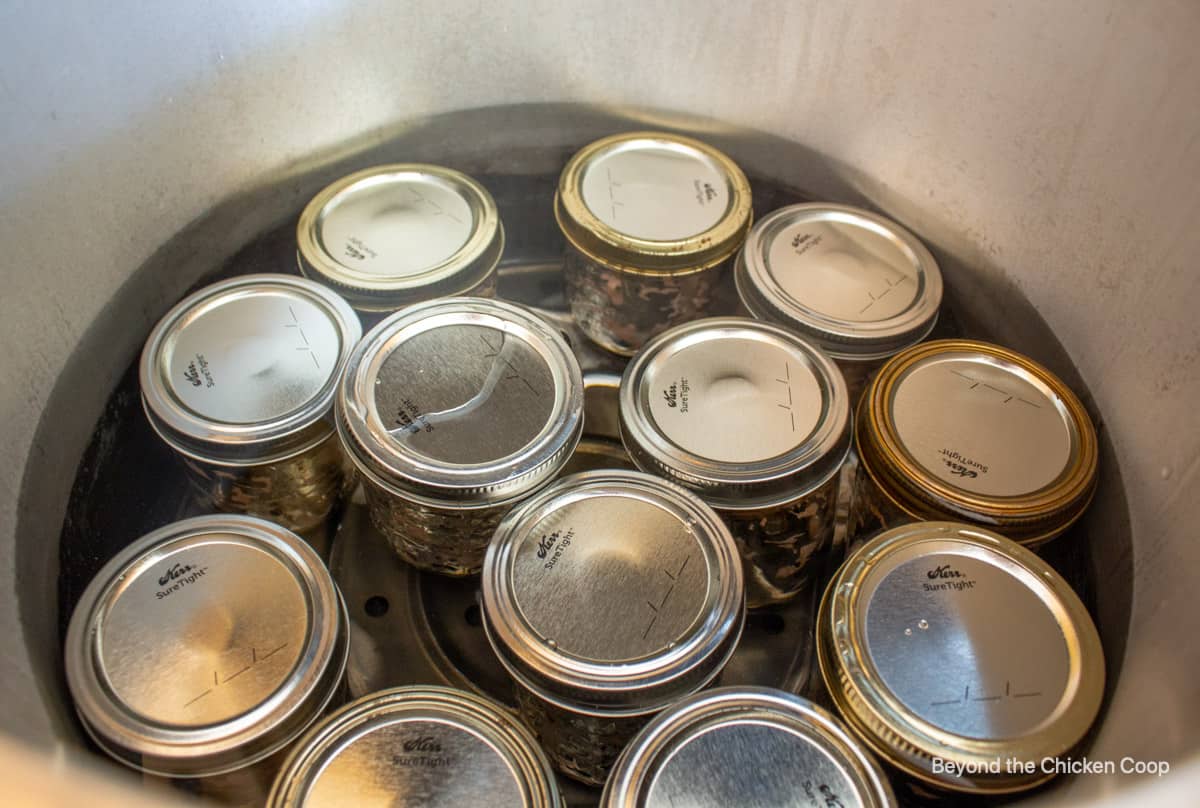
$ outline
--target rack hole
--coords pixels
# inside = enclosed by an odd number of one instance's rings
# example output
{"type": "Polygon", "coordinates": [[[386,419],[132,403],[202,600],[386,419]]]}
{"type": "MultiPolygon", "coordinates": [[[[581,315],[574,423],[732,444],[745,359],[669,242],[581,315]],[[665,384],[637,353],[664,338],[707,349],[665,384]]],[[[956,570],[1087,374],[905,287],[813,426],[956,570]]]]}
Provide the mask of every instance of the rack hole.
{"type": "Polygon", "coordinates": [[[782,634],[786,626],[783,616],[777,613],[768,612],[752,615],[753,622],[765,633],[769,635],[777,635],[782,634]]]}
{"type": "Polygon", "coordinates": [[[386,597],[377,595],[368,598],[364,604],[364,610],[368,616],[376,618],[384,616],[389,610],[389,603],[386,597]]]}
{"type": "Polygon", "coordinates": [[[478,627],[482,625],[482,617],[480,607],[476,604],[471,604],[464,610],[464,618],[468,625],[474,627],[478,627]]]}

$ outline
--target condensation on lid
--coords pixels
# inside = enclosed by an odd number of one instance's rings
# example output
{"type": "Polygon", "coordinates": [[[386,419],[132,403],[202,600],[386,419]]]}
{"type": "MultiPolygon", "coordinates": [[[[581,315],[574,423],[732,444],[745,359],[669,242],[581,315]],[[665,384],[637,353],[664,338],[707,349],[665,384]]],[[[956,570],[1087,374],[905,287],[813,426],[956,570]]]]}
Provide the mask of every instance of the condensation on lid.
{"type": "Polygon", "coordinates": [[[641,689],[665,683],[724,646],[740,621],[743,585],[733,539],[714,513],[691,494],[641,472],[606,470],[568,476],[524,504],[505,519],[490,546],[484,570],[484,602],[493,641],[502,643],[501,657],[545,680],[583,689],[641,689]]]}
{"type": "Polygon", "coordinates": [[[373,694],[341,710],[301,740],[280,774],[269,803],[273,806],[393,806],[399,804],[451,808],[467,805],[527,806],[531,808],[547,808],[561,804],[548,764],[530,734],[497,705],[473,695],[444,688],[407,687],[373,694]]]}
{"type": "Polygon", "coordinates": [[[969,492],[992,497],[1012,497],[1039,491],[1054,483],[1078,455],[1080,438],[1077,424],[1059,396],[1040,379],[1022,367],[985,354],[955,353],[942,356],[933,355],[914,364],[896,382],[891,404],[891,415],[901,446],[928,472],[944,483],[969,492]]]}
{"type": "Polygon", "coordinates": [[[708,231],[727,215],[732,195],[728,173],[708,154],[684,143],[661,138],[641,138],[617,143],[595,154],[583,170],[581,184],[583,199],[594,215],[614,230],[636,238],[664,242],[684,240],[708,231]]]}
{"type": "Polygon", "coordinates": [[[601,804],[606,808],[666,808],[683,804],[697,808],[724,808],[730,805],[765,806],[795,805],[886,806],[893,803],[892,793],[880,768],[834,718],[805,699],[778,691],[751,687],[714,689],[691,697],[675,705],[653,720],[629,745],[611,777],[601,804]]]}
{"type": "Polygon", "coordinates": [[[505,498],[556,468],[577,442],[582,423],[582,373],[561,336],[535,316],[514,305],[496,301],[461,298],[440,300],[408,308],[374,328],[350,361],[339,404],[339,422],[358,461],[389,484],[422,496],[505,498]]]}
{"type": "Polygon", "coordinates": [[[882,217],[848,206],[814,203],[781,208],[760,221],[751,232],[740,256],[736,273],[739,291],[747,307],[757,315],[793,327],[817,340],[836,356],[886,356],[922,339],[934,325],[943,293],[940,272],[928,250],[909,231],[882,217]]]}
{"type": "Polygon", "coordinates": [[[177,760],[178,773],[204,773],[206,766],[241,766],[268,752],[287,738],[268,738],[283,726],[303,727],[314,716],[301,714],[311,699],[327,699],[344,663],[345,641],[340,596],[318,556],[297,536],[268,522],[246,516],[205,516],[174,523],[141,538],[108,563],[86,589],[71,620],[66,647],[68,681],[79,712],[104,747],[127,759],[177,760]]]}
{"type": "Polygon", "coordinates": [[[162,319],[145,345],[141,365],[142,393],[152,420],[162,436],[182,451],[221,457],[225,455],[268,456],[293,449],[293,438],[329,413],[338,375],[361,331],[357,316],[344,301],[317,283],[286,275],[249,275],[212,285],[186,298],[162,319]]]}
{"type": "Polygon", "coordinates": [[[393,164],[366,169],[338,180],[321,191],[305,208],[296,227],[299,263],[306,275],[330,284],[347,294],[355,305],[366,309],[397,307],[414,300],[466,291],[492,270],[501,257],[504,235],[495,202],[483,186],[463,173],[438,166],[419,164],[393,164]]]}
{"type": "Polygon", "coordinates": [[[777,326],[743,318],[714,318],[677,327],[650,342],[628,367],[621,392],[622,437],[639,465],[682,482],[705,495],[712,504],[742,501],[756,502],[789,491],[792,497],[824,481],[840,462],[849,442],[849,402],[843,379],[833,364],[818,349],[777,326]]]}

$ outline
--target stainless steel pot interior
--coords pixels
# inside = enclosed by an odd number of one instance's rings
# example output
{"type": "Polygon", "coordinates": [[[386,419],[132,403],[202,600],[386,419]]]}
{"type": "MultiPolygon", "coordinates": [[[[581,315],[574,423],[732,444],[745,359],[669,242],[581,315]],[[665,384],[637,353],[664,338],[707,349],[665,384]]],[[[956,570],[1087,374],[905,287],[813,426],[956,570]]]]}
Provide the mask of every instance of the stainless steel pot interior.
{"type": "MultiPolygon", "coordinates": [[[[1073,777],[1043,800],[1174,800],[1200,786],[1200,750],[1196,589],[1199,445],[1193,402],[1200,393],[1200,334],[1190,307],[1200,289],[1198,211],[1200,53],[1194,49],[1200,17],[1189,3],[936,6],[875,0],[835,7],[815,2],[700,8],[663,4],[635,11],[606,3],[531,9],[507,1],[489,6],[230,3],[193,8],[13,6],[0,12],[0,154],[0,242],[6,251],[0,357],[0,447],[8,461],[0,474],[0,628],[11,641],[0,661],[0,729],[43,749],[80,747],[61,683],[57,581],[60,566],[98,564],[114,536],[60,548],[63,529],[85,536],[94,525],[63,522],[87,445],[121,440],[104,411],[153,322],[188,289],[248,244],[245,271],[269,271],[280,246],[255,239],[265,232],[282,239],[303,201],[341,173],[388,160],[441,162],[480,176],[510,180],[516,204],[549,203],[557,170],[577,145],[621,129],[661,127],[693,133],[730,153],[750,174],[818,197],[882,210],[924,238],[943,265],[952,304],[965,325],[1036,357],[1082,392],[1102,430],[1101,487],[1084,527],[1096,615],[1109,657],[1111,692],[1089,758],[1171,760],[1170,776],[1145,780],[1122,774],[1073,777]],[[704,111],[719,122],[650,109],[704,111]]],[[[508,231],[510,250],[560,244],[549,206],[508,231]]],[[[149,504],[100,484],[80,494],[131,513],[149,504]]]]}

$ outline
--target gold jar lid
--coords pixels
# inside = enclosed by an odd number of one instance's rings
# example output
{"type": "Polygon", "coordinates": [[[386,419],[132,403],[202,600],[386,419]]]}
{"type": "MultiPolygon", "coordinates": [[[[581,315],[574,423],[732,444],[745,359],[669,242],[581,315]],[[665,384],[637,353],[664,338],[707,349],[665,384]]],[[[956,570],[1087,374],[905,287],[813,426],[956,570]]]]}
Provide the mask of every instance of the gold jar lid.
{"type": "Polygon", "coordinates": [[[900,508],[918,519],[956,519],[990,527],[1029,547],[1058,536],[1084,512],[1095,490],[1098,455],[1096,432],[1079,398],[1054,374],[1028,357],[989,343],[965,340],[942,340],[920,344],[898,354],[881,369],[859,402],[855,440],[862,464],[884,494],[900,508]]]}
{"type": "Polygon", "coordinates": [[[655,132],[632,132],[604,138],[589,144],[572,157],[561,174],[555,201],[555,214],[561,230],[574,247],[600,263],[625,271],[660,272],[700,269],[717,264],[733,255],[744,241],[752,220],[751,191],[745,175],[729,157],[707,144],[679,135],[655,132]]]}
{"type": "Polygon", "coordinates": [[[853,730],[878,754],[906,774],[945,789],[977,793],[1009,793],[1031,788],[1055,775],[1054,760],[1073,751],[1095,720],[1102,700],[1105,675],[1101,643],[1087,611],[1065,580],[1030,550],[987,530],[951,522],[920,522],[888,530],[861,546],[844,564],[826,590],[817,619],[818,660],[832,700],[853,730]]]}

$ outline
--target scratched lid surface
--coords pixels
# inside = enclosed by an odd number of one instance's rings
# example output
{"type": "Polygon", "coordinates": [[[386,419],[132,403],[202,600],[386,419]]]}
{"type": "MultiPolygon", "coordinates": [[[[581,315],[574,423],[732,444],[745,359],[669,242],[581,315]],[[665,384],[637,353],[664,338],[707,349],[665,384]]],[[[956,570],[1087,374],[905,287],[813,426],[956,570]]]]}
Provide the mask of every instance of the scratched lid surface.
{"type": "Polygon", "coordinates": [[[202,516],[173,523],[138,540],[109,562],[90,584],[73,613],[65,646],[68,682],[79,714],[95,739],[106,751],[129,765],[168,776],[199,776],[239,768],[271,754],[305,728],[327,703],[345,665],[347,636],[340,596],[322,561],[301,538],[275,525],[249,516],[202,516]]]}
{"type": "Polygon", "coordinates": [[[500,705],[473,694],[442,687],[415,686],[390,689],[369,695],[330,715],[299,741],[280,771],[267,804],[273,808],[318,808],[351,805],[367,808],[407,805],[441,808],[481,805],[512,806],[519,808],[557,808],[562,802],[550,764],[529,731],[500,705]]]}
{"type": "Polygon", "coordinates": [[[357,316],[341,297],[317,283],[288,275],[245,275],[208,286],[185,298],[165,315],[149,336],[140,360],[140,382],[144,406],[152,426],[175,450],[203,459],[234,464],[265,462],[297,453],[328,437],[334,428],[328,419],[338,378],[362,330],[357,316]]]}
{"type": "Polygon", "coordinates": [[[1039,766],[1043,758],[1066,754],[1084,736],[1097,714],[1104,689],[1104,663],[1099,638],[1086,609],[1064,579],[1029,550],[994,533],[960,523],[921,522],[892,529],[867,542],[848,559],[828,588],[818,619],[819,662],[828,687],[847,721],[876,751],[908,774],[958,790],[1001,793],[1032,787],[1050,776],[1039,766]],[[954,762],[966,771],[957,773],[934,765],[935,760],[954,762]]]}
{"type": "Polygon", "coordinates": [[[492,504],[516,497],[548,481],[570,457],[582,431],[583,381],[578,362],[560,334],[535,315],[513,303],[471,298],[449,298],[411,306],[381,322],[360,344],[349,361],[337,403],[337,426],[358,467],[384,486],[410,497],[466,505],[492,504]]]}
{"type": "Polygon", "coordinates": [[[804,698],[780,691],[761,687],[722,687],[703,691],[676,703],[655,717],[626,747],[608,779],[601,802],[602,808],[726,808],[733,805],[749,808],[771,808],[823,806],[882,808],[896,804],[886,777],[874,759],[837,719],[804,698]]]}
{"type": "Polygon", "coordinates": [[[699,687],[718,673],[741,633],[744,605],[741,566],[732,537],[717,515],[694,495],[661,479],[635,471],[602,470],[565,477],[513,510],[499,527],[485,559],[482,586],[485,624],[494,649],[513,675],[537,693],[579,709],[645,711],[699,687]]]}

